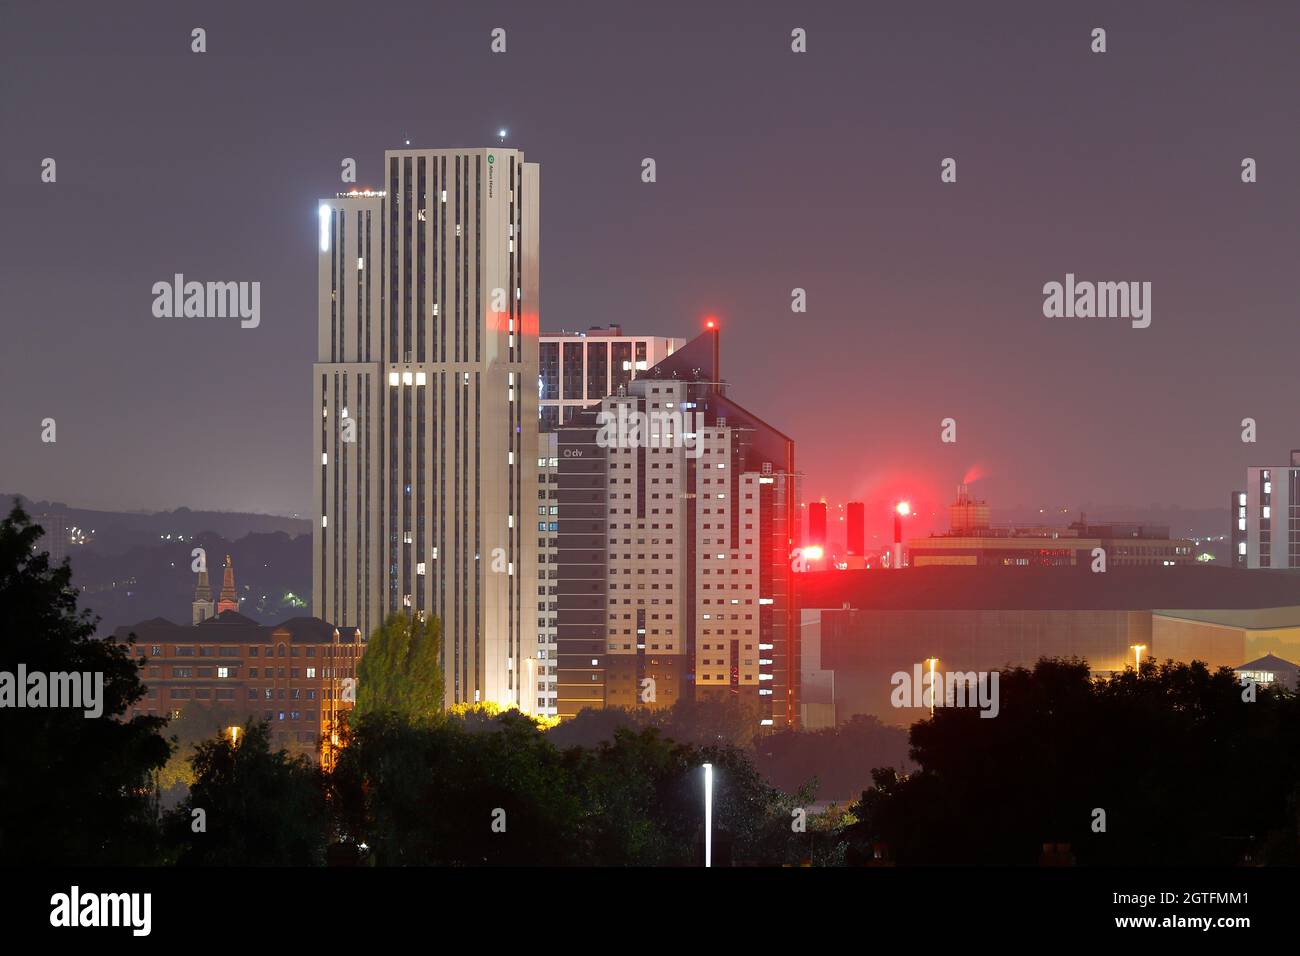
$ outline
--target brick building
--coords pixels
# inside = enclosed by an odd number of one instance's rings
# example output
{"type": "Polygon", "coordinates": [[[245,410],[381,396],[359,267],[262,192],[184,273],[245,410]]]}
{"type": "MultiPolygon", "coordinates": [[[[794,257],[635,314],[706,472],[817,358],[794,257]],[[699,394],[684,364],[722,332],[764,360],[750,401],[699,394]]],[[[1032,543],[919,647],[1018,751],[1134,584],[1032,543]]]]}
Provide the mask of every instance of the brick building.
{"type": "Polygon", "coordinates": [[[249,717],[270,722],[273,745],[297,752],[311,753],[328,765],[332,762],[332,743],[328,737],[339,713],[353,707],[356,671],[366,645],[355,628],[340,628],[316,618],[297,617],[276,625],[262,625],[234,611],[224,611],[191,627],[158,618],[118,628],[112,638],[124,644],[129,634],[136,637],[133,653],[144,661],[142,676],[148,693],[128,711],[127,718],[139,713],[174,717],[194,706],[230,712],[232,725],[241,725],[249,717]]]}

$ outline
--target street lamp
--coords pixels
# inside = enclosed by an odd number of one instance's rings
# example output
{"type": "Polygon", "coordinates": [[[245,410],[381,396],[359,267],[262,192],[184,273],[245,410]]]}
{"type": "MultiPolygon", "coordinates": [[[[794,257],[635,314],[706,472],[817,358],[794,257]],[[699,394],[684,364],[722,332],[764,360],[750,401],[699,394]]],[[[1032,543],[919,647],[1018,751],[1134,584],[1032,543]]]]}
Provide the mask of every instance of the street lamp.
{"type": "Polygon", "coordinates": [[[231,741],[232,745],[238,745],[238,740],[240,731],[240,727],[236,725],[233,725],[227,728],[231,741]]]}
{"type": "Polygon", "coordinates": [[[1147,646],[1139,644],[1131,645],[1131,646],[1135,653],[1135,672],[1140,673],[1140,668],[1141,652],[1145,650],[1147,646]]]}
{"type": "Polygon", "coordinates": [[[930,681],[930,694],[931,698],[930,705],[930,714],[933,719],[935,707],[935,669],[938,659],[934,657],[926,659],[929,665],[930,681]]]}
{"type": "Polygon", "coordinates": [[[713,770],[711,762],[703,765],[705,777],[705,864],[705,868],[711,868],[711,836],[712,814],[713,770]]]}

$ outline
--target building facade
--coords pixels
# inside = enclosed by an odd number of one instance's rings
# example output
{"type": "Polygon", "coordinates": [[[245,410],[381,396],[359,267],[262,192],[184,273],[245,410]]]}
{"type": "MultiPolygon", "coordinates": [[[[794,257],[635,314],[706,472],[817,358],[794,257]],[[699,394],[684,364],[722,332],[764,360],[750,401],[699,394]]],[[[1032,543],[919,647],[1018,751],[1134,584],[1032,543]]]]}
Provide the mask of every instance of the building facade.
{"type": "Polygon", "coordinates": [[[798,529],[792,441],[727,398],[717,373],[718,332],[713,328],[594,407],[576,413],[557,430],[558,567],[556,655],[558,660],[559,717],[569,717],[587,707],[620,706],[668,707],[679,699],[739,697],[753,705],[756,722],[765,727],[798,726],[798,621],[791,579],[791,552],[798,529]]]}
{"type": "Polygon", "coordinates": [[[140,713],[177,719],[194,706],[220,715],[233,726],[241,726],[249,719],[268,721],[273,745],[310,755],[330,766],[338,744],[335,735],[339,715],[353,706],[356,671],[366,646],[355,628],[340,628],[315,618],[295,618],[273,626],[261,625],[231,610],[188,627],[159,618],[116,629],[112,639],[123,644],[131,634],[135,636],[134,654],[142,661],[146,696],[127,710],[126,719],[140,713]]]}
{"type": "Polygon", "coordinates": [[[1254,569],[1283,569],[1300,567],[1300,450],[1291,450],[1289,465],[1248,467],[1245,491],[1235,493],[1231,525],[1234,545],[1233,558],[1235,565],[1254,569]]]}
{"type": "Polygon", "coordinates": [[[594,327],[584,332],[561,331],[541,333],[539,345],[539,373],[538,392],[542,431],[549,431],[570,420],[575,413],[615,393],[634,378],[651,368],[685,344],[685,340],[680,338],[623,334],[619,325],[594,327]]]}
{"type": "Polygon", "coordinates": [[[314,447],[313,613],[369,635],[391,612],[438,619],[442,628],[447,705],[487,702],[534,711],[536,697],[525,676],[536,669],[537,629],[531,591],[537,563],[528,516],[537,482],[538,228],[539,169],[518,150],[493,147],[478,149],[402,149],[385,152],[384,190],[357,190],[321,202],[318,283],[318,359],[313,368],[314,447]]]}
{"type": "Polygon", "coordinates": [[[1248,495],[1243,489],[1232,492],[1230,507],[1230,552],[1229,565],[1238,568],[1246,568],[1248,564],[1248,540],[1247,529],[1248,495]]]}
{"type": "Polygon", "coordinates": [[[1168,526],[1121,523],[1090,523],[1083,517],[1067,526],[991,527],[987,503],[973,499],[963,483],[950,510],[950,532],[907,541],[908,564],[918,567],[948,565],[1015,567],[1090,567],[1097,548],[1105,552],[1106,567],[1179,566],[1195,564],[1198,558],[1192,540],[1170,538],[1168,526]]]}
{"type": "Polygon", "coordinates": [[[926,716],[927,708],[902,705],[894,699],[898,675],[913,674],[933,657],[940,672],[990,672],[1035,665],[1040,658],[1082,659],[1097,676],[1123,670],[1140,661],[1203,661],[1212,669],[1237,666],[1270,653],[1288,661],[1300,658],[1300,613],[1294,584],[1288,575],[1263,575],[1205,563],[1172,567],[1137,565],[1098,574],[1033,566],[1012,574],[996,567],[960,566],[911,567],[892,575],[869,571],[801,575],[804,634],[818,639],[817,661],[806,659],[803,680],[817,684],[822,702],[829,687],[834,720],[841,723],[857,713],[872,716],[903,727],[926,716]]]}

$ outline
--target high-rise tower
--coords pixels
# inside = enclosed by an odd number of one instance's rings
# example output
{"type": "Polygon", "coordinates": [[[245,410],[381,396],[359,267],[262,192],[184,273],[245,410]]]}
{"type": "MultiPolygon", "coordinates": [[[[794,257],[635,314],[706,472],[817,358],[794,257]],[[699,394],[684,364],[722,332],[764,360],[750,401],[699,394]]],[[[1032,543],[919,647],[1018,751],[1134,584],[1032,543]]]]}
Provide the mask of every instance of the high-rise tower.
{"type": "Polygon", "coordinates": [[[718,329],[713,326],[592,408],[576,413],[555,432],[554,493],[557,532],[554,550],[556,711],[561,718],[604,706],[669,707],[679,699],[714,700],[736,698],[752,705],[757,726],[778,729],[798,727],[800,666],[799,612],[791,565],[798,536],[799,475],[794,468],[794,442],[730,398],[720,376],[718,329]]]}
{"type": "Polygon", "coordinates": [[[443,632],[446,703],[492,702],[535,710],[530,674],[536,666],[536,559],[531,516],[537,489],[538,355],[538,168],[515,149],[389,150],[384,157],[384,189],[347,192],[319,204],[318,359],[313,368],[314,450],[313,614],[370,634],[392,612],[438,618],[443,632]]]}

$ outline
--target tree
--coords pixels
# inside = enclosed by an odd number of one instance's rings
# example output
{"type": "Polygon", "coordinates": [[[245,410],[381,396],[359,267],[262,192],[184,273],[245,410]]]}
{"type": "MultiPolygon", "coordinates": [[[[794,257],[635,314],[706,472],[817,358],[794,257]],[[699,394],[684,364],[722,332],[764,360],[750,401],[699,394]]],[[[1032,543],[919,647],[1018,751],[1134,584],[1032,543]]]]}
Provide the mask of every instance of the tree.
{"type": "Polygon", "coordinates": [[[409,617],[401,613],[393,613],[372,634],[358,668],[356,714],[358,718],[374,713],[387,712],[403,716],[413,721],[428,721],[441,714],[443,702],[442,646],[440,624],[436,618],[426,621],[409,617]]]}
{"type": "Polygon", "coordinates": [[[881,772],[852,812],[858,821],[845,832],[857,859],[869,858],[870,848],[883,843],[899,863],[1037,863],[1044,844],[1068,844],[1079,863],[1106,865],[1230,865],[1254,856],[1258,847],[1268,859],[1282,862],[1295,856],[1295,794],[1300,775],[1300,697],[1283,689],[1267,689],[1248,702],[1230,669],[1209,670],[1204,663],[1149,662],[1108,679],[1092,680],[1086,661],[1040,660],[1033,669],[1017,668],[1000,673],[1000,710],[996,719],[982,719],[977,708],[943,708],[911,728],[911,755],[921,769],[907,776],[881,772]]]}
{"type": "Polygon", "coordinates": [[[162,806],[166,809],[174,808],[184,798],[186,790],[194,781],[192,761],[197,746],[231,727],[242,727],[253,715],[249,709],[233,703],[213,702],[207,706],[195,703],[183,709],[179,717],[169,721],[166,730],[172,749],[171,755],[156,777],[162,806]]]}
{"type": "Polygon", "coordinates": [[[83,709],[47,707],[4,708],[0,713],[0,859],[4,865],[135,864],[154,862],[159,848],[150,780],[153,773],[166,762],[170,748],[160,733],[166,720],[148,715],[122,720],[127,708],[145,695],[137,663],[126,648],[95,637],[97,618],[79,609],[68,563],[51,568],[48,553],[36,551],[42,532],[18,503],[0,525],[0,671],[10,676],[14,693],[27,693],[15,683],[20,664],[29,673],[102,675],[102,714],[88,718],[83,709]]]}
{"type": "Polygon", "coordinates": [[[547,740],[533,721],[513,710],[488,718],[476,713],[467,722],[453,715],[415,722],[393,711],[371,712],[353,720],[331,780],[332,801],[344,841],[354,846],[364,842],[370,847],[370,860],[378,865],[560,865],[583,860],[579,826],[581,811],[569,762],[547,740]]]}
{"type": "Polygon", "coordinates": [[[323,775],[309,759],[270,749],[269,723],[250,720],[236,740],[224,734],[198,744],[191,760],[194,778],[189,795],[167,819],[167,830],[181,850],[178,863],[182,865],[250,866],[302,866],[323,864],[330,830],[323,775]]]}
{"type": "Polygon", "coordinates": [[[832,799],[851,800],[870,783],[873,768],[888,766],[904,769],[908,767],[908,735],[906,729],[884,725],[875,716],[855,715],[837,727],[814,730],[785,730],[758,738],[755,744],[755,763],[771,785],[789,792],[815,779],[815,795],[818,800],[832,799]]]}

